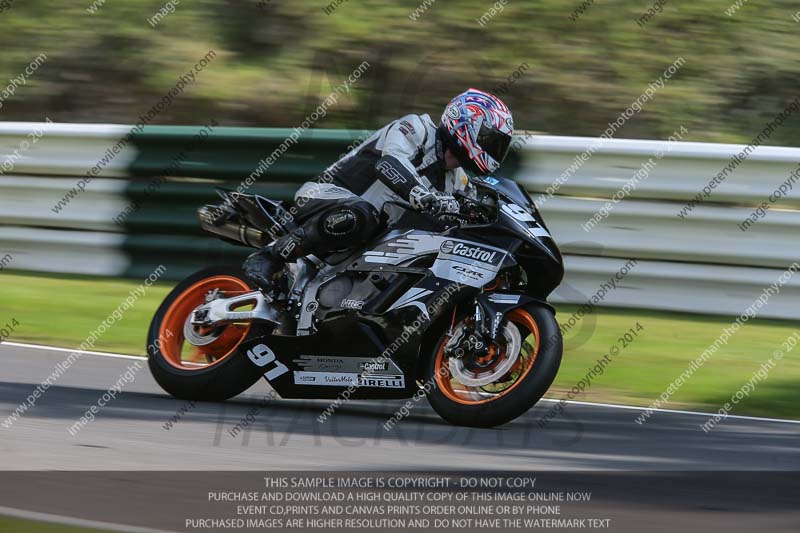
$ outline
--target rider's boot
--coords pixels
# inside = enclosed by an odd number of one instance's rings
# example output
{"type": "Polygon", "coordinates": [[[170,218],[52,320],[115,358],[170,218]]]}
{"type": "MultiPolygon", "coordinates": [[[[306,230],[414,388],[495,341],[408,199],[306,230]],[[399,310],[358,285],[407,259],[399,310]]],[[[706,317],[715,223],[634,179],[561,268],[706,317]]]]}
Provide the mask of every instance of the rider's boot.
{"type": "Polygon", "coordinates": [[[247,280],[262,290],[268,290],[272,284],[272,278],[279,268],[272,256],[270,249],[269,245],[250,255],[246,260],[243,265],[244,272],[247,280]]]}
{"type": "Polygon", "coordinates": [[[303,230],[299,228],[292,232],[279,238],[255,253],[251,254],[243,264],[246,277],[260,289],[265,292],[272,287],[273,278],[275,274],[282,270],[287,260],[300,256],[300,246],[303,236],[303,230]]]}

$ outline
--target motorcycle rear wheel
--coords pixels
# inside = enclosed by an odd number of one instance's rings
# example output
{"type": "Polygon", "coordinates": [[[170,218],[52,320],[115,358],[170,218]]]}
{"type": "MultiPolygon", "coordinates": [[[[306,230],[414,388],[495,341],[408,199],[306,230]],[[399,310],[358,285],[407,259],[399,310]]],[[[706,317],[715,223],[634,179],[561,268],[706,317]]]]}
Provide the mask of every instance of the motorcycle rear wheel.
{"type": "Polygon", "coordinates": [[[248,283],[240,269],[233,267],[214,267],[194,273],[178,284],[162,303],[153,317],[147,337],[148,363],[154,379],[167,392],[176,398],[200,401],[221,401],[240,394],[254,384],[261,375],[259,368],[252,364],[240,348],[245,341],[259,335],[259,327],[248,323],[227,325],[212,331],[199,330],[198,335],[206,335],[211,342],[202,346],[195,346],[185,341],[184,326],[194,308],[205,302],[206,294],[216,289],[229,296],[254,290],[248,283]]]}
{"type": "Polygon", "coordinates": [[[562,341],[559,327],[552,312],[544,306],[534,304],[524,308],[517,308],[508,313],[507,318],[519,331],[524,342],[516,363],[509,373],[507,381],[480,387],[468,387],[458,382],[450,373],[449,360],[443,351],[448,339],[446,331],[440,338],[433,354],[425,368],[424,374],[429,403],[442,418],[454,425],[485,428],[499,426],[516,418],[528,411],[545,393],[552,383],[559,369],[562,353],[562,341]]]}

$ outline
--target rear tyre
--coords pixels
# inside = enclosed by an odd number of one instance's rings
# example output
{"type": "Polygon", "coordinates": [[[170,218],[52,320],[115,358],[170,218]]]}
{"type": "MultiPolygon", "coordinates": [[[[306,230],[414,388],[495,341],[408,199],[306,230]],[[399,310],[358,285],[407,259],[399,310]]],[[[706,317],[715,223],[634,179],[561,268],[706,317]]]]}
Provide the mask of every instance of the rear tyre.
{"type": "Polygon", "coordinates": [[[254,384],[262,374],[239,349],[244,342],[263,333],[260,327],[253,324],[229,324],[215,330],[196,329],[189,333],[208,339],[209,343],[199,347],[186,342],[184,327],[194,308],[205,302],[206,294],[216,289],[229,296],[254,290],[245,279],[241,270],[234,267],[212,267],[191,275],[178,284],[166,298],[156,312],[149,329],[147,346],[149,367],[156,382],[167,392],[177,398],[200,401],[221,401],[240,394],[254,384]]]}
{"type": "Polygon", "coordinates": [[[468,387],[460,383],[451,375],[448,358],[444,353],[444,347],[448,339],[446,331],[440,338],[424,372],[425,383],[429,384],[428,399],[434,410],[444,419],[454,425],[486,428],[498,426],[508,422],[527,412],[545,393],[553,382],[559,368],[562,354],[562,341],[559,327],[552,312],[544,306],[535,305],[514,309],[505,316],[517,329],[523,341],[517,361],[510,372],[499,382],[483,386],[468,387]]]}

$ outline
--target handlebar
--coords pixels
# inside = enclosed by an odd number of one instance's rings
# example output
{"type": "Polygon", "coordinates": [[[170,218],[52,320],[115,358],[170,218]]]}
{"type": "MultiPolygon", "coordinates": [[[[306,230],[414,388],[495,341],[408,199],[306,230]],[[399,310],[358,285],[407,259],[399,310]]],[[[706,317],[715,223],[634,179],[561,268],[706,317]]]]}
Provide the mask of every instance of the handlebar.
{"type": "Polygon", "coordinates": [[[395,205],[404,209],[409,210],[415,210],[411,205],[410,203],[399,200],[391,200],[384,203],[383,206],[390,205],[395,205]]]}
{"type": "MultiPolygon", "coordinates": [[[[384,208],[388,205],[394,205],[403,209],[422,213],[434,217],[440,221],[451,221],[455,220],[461,223],[472,223],[473,213],[465,213],[461,212],[457,213],[444,213],[436,215],[428,212],[418,210],[412,207],[410,203],[399,200],[391,200],[384,203],[384,208]]],[[[463,209],[471,203],[476,203],[463,195],[458,195],[457,198],[462,208],[463,209]]]]}

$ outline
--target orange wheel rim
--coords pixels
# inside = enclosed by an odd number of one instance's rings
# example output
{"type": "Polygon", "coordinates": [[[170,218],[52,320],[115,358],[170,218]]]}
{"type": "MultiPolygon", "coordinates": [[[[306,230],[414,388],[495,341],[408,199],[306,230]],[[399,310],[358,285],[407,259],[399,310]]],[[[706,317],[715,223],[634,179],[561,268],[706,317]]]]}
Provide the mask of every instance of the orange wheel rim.
{"type": "MultiPolygon", "coordinates": [[[[448,366],[448,360],[444,353],[444,349],[447,339],[443,339],[438,348],[436,355],[434,368],[437,387],[447,398],[454,402],[465,405],[485,404],[496,400],[506,395],[518,386],[529,374],[534,364],[539,351],[540,339],[538,327],[533,317],[527,312],[521,309],[515,309],[506,316],[511,322],[525,327],[534,338],[533,350],[524,360],[520,354],[516,363],[510,373],[519,372],[518,376],[512,384],[506,388],[493,394],[491,397],[476,399],[470,397],[477,393],[479,388],[469,388],[459,383],[455,385],[448,366]]],[[[523,338],[523,348],[526,343],[523,338]]]]}
{"type": "Polygon", "coordinates": [[[158,346],[165,359],[170,365],[183,370],[198,370],[219,364],[231,355],[245,339],[250,329],[250,324],[241,324],[235,323],[222,326],[222,330],[216,340],[206,346],[193,346],[184,339],[184,326],[194,309],[205,302],[207,292],[217,289],[226,296],[252,291],[243,280],[230,276],[214,276],[202,280],[185,289],[172,303],[167,310],[159,328],[158,346]]]}

